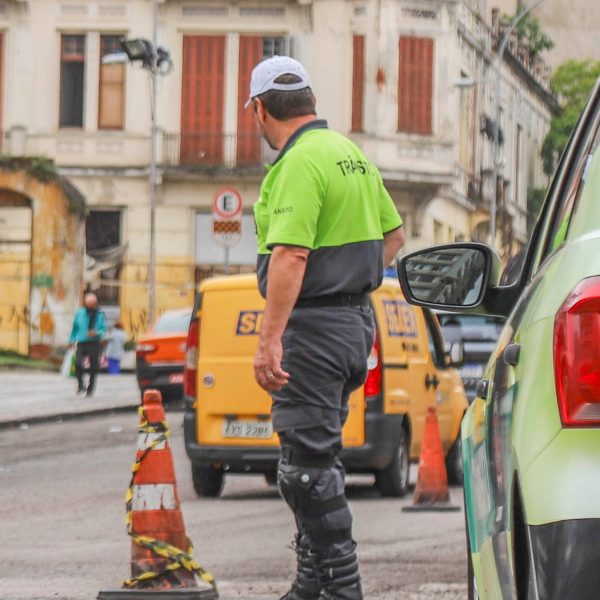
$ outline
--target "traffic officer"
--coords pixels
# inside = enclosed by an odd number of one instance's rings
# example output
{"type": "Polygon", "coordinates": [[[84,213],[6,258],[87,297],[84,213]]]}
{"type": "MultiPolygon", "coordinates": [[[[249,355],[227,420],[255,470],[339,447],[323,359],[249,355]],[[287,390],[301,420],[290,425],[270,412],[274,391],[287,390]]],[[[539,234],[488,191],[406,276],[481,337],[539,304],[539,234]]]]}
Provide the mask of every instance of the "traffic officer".
{"type": "Polygon", "coordinates": [[[315,100],[308,75],[299,61],[279,55],[260,62],[252,72],[248,105],[253,104],[256,121],[266,142],[280,153],[263,180],[259,199],[254,208],[257,231],[259,292],[267,299],[254,366],[257,382],[273,396],[272,420],[281,442],[278,482],[280,493],[294,512],[298,530],[296,540],[298,571],[291,589],[281,600],[359,600],[363,598],[352,530],[352,516],[345,497],[343,468],[337,456],[342,447],[341,431],[348,413],[349,394],[364,383],[367,373],[367,359],[374,342],[374,321],[367,294],[381,284],[384,266],[394,258],[404,241],[401,219],[377,169],[351,141],[329,129],[325,120],[316,119],[315,100]]]}

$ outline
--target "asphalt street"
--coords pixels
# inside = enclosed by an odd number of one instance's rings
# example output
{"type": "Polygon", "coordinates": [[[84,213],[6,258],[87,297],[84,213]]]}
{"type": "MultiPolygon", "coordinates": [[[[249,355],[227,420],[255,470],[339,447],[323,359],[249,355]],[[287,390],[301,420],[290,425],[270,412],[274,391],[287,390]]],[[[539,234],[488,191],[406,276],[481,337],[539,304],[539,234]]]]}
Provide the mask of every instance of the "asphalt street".
{"type": "MultiPolygon", "coordinates": [[[[102,590],[118,588],[129,572],[130,546],[124,522],[124,497],[135,452],[138,420],[134,411],[72,421],[33,424],[25,428],[11,427],[0,431],[0,591],[1,600],[92,600],[102,590]]],[[[184,451],[181,412],[169,412],[179,491],[188,535],[194,543],[196,559],[217,577],[221,599],[276,600],[289,586],[296,560],[289,547],[293,533],[291,515],[275,489],[258,476],[229,476],[221,499],[198,499],[192,487],[189,463],[184,451]]],[[[373,490],[371,477],[349,477],[348,494],[354,515],[365,594],[368,600],[462,600],[467,596],[463,513],[402,513],[400,508],[412,499],[382,499],[373,490]]],[[[461,489],[452,489],[452,502],[461,504],[461,489]]]]}

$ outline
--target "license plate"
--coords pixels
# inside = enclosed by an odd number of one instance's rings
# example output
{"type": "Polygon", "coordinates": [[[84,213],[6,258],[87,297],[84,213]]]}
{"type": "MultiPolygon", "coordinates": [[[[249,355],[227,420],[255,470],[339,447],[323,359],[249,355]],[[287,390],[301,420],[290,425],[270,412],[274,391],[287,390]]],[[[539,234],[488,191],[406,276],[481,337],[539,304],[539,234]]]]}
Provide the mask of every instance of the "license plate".
{"type": "Polygon", "coordinates": [[[169,377],[169,383],[174,384],[183,384],[184,382],[184,374],[182,373],[176,373],[174,374],[170,374],[169,377]]]}
{"type": "Polygon", "coordinates": [[[236,420],[224,421],[223,428],[223,436],[229,438],[245,438],[266,439],[270,439],[273,433],[272,424],[270,421],[236,420]]]}
{"type": "Polygon", "coordinates": [[[477,364],[470,364],[462,366],[459,370],[459,374],[462,379],[481,379],[483,375],[483,365],[477,364]]]}

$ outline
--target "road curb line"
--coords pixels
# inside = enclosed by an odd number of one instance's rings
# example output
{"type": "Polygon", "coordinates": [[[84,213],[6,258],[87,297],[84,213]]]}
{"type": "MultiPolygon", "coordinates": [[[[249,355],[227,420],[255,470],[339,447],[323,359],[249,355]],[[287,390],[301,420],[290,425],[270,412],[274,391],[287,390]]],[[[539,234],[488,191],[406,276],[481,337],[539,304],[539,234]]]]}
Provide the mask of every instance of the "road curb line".
{"type": "Polygon", "coordinates": [[[86,410],[81,412],[73,412],[22,418],[5,421],[0,422],[0,430],[14,428],[18,428],[24,425],[34,425],[55,422],[63,422],[69,420],[75,420],[90,417],[106,415],[112,413],[135,412],[139,407],[139,403],[129,405],[86,410]]]}

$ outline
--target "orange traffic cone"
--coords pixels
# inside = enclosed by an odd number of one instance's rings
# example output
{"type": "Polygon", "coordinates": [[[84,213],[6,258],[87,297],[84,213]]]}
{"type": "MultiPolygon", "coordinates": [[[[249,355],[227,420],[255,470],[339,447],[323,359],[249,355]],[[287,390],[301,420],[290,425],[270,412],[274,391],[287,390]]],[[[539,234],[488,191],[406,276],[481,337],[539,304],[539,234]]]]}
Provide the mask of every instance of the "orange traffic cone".
{"type": "Polygon", "coordinates": [[[460,507],[451,505],[450,501],[447,474],[436,411],[435,407],[430,407],[427,414],[421,451],[417,482],[412,506],[406,506],[401,509],[404,511],[459,511],[460,507]]]}
{"type": "Polygon", "coordinates": [[[136,459],[132,469],[132,480],[126,496],[128,533],[132,539],[131,578],[123,582],[123,589],[99,592],[98,600],[111,600],[121,598],[132,600],[165,599],[178,598],[182,600],[213,600],[218,598],[214,577],[200,567],[192,557],[192,545],[186,534],[177,491],[173,458],[168,440],[169,432],[162,403],[161,394],[156,390],[149,390],[144,393],[143,404],[139,410],[141,419],[140,423],[136,459]]]}

